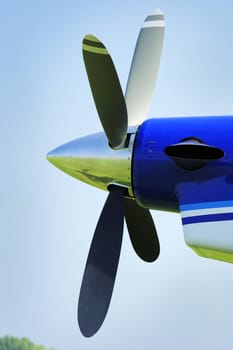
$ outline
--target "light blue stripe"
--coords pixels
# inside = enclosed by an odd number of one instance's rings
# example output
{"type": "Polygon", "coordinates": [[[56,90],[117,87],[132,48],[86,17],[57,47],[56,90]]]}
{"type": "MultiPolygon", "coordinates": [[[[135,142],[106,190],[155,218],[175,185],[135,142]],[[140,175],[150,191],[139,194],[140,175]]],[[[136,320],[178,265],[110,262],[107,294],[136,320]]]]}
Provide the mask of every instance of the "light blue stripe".
{"type": "Polygon", "coordinates": [[[214,208],[229,207],[233,206],[233,201],[217,201],[213,202],[204,202],[187,204],[181,205],[180,208],[181,211],[195,210],[202,209],[214,208]]]}

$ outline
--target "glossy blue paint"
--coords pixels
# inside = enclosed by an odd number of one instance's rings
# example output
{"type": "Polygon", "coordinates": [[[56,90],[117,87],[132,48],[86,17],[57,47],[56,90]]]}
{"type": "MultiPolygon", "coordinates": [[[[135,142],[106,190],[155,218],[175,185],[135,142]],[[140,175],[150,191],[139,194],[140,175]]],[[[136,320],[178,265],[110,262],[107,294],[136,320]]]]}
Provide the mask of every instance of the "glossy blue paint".
{"type": "Polygon", "coordinates": [[[196,223],[209,222],[228,221],[232,221],[233,219],[233,213],[222,213],[220,214],[211,214],[195,216],[184,218],[182,220],[182,224],[185,225],[196,223]]]}
{"type": "Polygon", "coordinates": [[[138,130],[136,138],[133,159],[133,170],[132,175],[134,194],[139,204],[148,208],[170,211],[179,211],[179,205],[206,202],[233,200],[233,194],[233,116],[218,116],[214,117],[208,116],[206,117],[190,117],[150,119],[145,121],[138,130]],[[183,139],[188,137],[195,137],[201,139],[204,143],[221,148],[224,152],[224,157],[218,160],[212,161],[207,164],[201,169],[192,171],[180,169],[173,160],[164,153],[164,149],[168,146],[179,142],[183,139]]]}
{"type": "Polygon", "coordinates": [[[203,202],[196,204],[188,204],[180,205],[180,209],[184,212],[185,211],[195,210],[202,209],[207,209],[220,208],[224,208],[233,207],[233,201],[231,200],[229,201],[221,201],[213,202],[203,202]]]}

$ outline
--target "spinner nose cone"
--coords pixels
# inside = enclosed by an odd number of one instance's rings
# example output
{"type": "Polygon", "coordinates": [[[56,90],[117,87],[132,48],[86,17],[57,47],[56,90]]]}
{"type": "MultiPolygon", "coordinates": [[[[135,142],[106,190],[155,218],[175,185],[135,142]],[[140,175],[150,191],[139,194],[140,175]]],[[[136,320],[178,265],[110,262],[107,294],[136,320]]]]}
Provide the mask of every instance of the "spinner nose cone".
{"type": "Polygon", "coordinates": [[[52,163],[53,163],[53,158],[57,157],[57,154],[56,149],[53,150],[47,153],[46,158],[46,159],[52,163]]]}
{"type": "Polygon", "coordinates": [[[55,166],[59,168],[61,168],[63,164],[64,158],[66,155],[64,151],[64,145],[60,146],[51,151],[46,155],[46,159],[55,166]]]}
{"type": "Polygon", "coordinates": [[[109,184],[120,184],[126,187],[131,187],[131,168],[132,150],[134,139],[133,137],[130,146],[119,150],[110,149],[106,135],[102,132],[91,135],[85,136],[67,143],[56,148],[47,154],[48,161],[67,174],[77,179],[86,183],[105,190],[108,189],[109,184]]]}
{"type": "Polygon", "coordinates": [[[79,139],[72,141],[57,147],[49,152],[46,156],[47,160],[56,167],[61,170],[67,173],[69,169],[73,167],[71,163],[72,163],[75,158],[77,158],[79,153],[83,151],[80,150],[81,147],[79,139]]]}
{"type": "Polygon", "coordinates": [[[102,149],[106,149],[109,148],[107,139],[103,132],[101,133],[85,136],[62,145],[49,152],[46,157],[48,161],[61,170],[69,174],[70,175],[80,179],[80,174],[87,171],[91,167],[93,167],[95,162],[94,159],[102,156],[102,149]]]}

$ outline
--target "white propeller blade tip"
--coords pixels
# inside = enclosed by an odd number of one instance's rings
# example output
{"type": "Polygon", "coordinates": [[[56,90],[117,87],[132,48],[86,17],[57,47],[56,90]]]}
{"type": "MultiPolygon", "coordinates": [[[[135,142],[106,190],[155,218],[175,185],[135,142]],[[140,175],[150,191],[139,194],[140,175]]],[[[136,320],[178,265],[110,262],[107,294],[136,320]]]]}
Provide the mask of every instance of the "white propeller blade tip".
{"type": "Polygon", "coordinates": [[[147,16],[144,22],[143,28],[160,27],[165,27],[165,22],[163,12],[159,9],[155,9],[147,16]]]}
{"type": "Polygon", "coordinates": [[[154,9],[154,11],[153,9],[149,15],[151,16],[156,15],[163,15],[163,12],[159,9],[154,9]]]}

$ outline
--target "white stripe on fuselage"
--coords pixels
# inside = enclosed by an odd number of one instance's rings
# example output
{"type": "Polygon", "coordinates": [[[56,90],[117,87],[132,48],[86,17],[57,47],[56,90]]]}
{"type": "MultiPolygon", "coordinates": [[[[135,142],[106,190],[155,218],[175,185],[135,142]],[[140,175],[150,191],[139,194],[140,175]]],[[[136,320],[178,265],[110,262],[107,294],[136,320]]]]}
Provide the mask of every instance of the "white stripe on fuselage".
{"type": "Polygon", "coordinates": [[[233,212],[233,207],[221,207],[217,208],[208,208],[204,209],[190,210],[186,210],[181,212],[182,219],[183,218],[197,216],[206,215],[215,214],[228,213],[233,212]]]}

